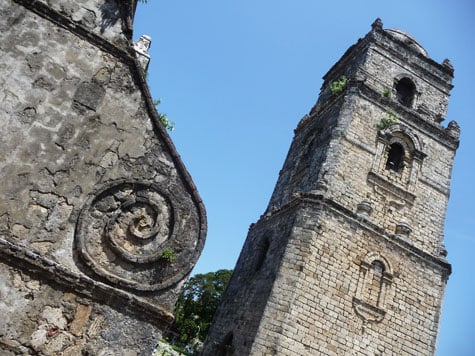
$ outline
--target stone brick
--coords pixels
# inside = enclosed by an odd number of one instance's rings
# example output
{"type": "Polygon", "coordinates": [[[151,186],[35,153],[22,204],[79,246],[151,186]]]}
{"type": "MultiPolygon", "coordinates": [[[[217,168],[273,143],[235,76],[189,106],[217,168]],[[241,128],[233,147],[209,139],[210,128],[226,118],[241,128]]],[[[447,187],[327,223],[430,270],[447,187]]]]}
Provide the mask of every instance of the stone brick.
{"type": "Polygon", "coordinates": [[[83,329],[85,325],[88,320],[92,310],[92,306],[88,305],[78,304],[76,308],[76,312],[74,318],[69,327],[69,332],[76,336],[81,336],[83,332],[83,329]]]}

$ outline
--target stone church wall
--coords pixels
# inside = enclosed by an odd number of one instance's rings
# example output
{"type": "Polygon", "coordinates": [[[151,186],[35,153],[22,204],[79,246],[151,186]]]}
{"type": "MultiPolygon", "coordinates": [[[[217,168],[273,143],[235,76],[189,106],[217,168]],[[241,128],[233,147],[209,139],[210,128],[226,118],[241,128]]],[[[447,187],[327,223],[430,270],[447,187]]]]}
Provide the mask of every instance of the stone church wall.
{"type": "Polygon", "coordinates": [[[185,281],[203,248],[206,230],[206,218],[203,205],[194,185],[158,117],[132,43],[132,22],[135,2],[110,0],[66,1],[41,1],[5,0],[0,3],[0,84],[3,89],[0,98],[0,122],[2,129],[0,144],[0,197],[0,314],[4,316],[0,328],[0,353],[28,352],[40,355],[72,354],[109,355],[149,355],[155,341],[173,320],[171,311],[185,281]]]}

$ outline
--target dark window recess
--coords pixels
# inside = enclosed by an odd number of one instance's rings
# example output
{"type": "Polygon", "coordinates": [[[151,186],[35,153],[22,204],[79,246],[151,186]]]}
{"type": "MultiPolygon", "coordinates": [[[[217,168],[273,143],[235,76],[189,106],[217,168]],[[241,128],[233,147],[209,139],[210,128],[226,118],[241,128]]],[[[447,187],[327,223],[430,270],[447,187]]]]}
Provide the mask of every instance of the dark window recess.
{"type": "Polygon", "coordinates": [[[265,237],[258,247],[257,251],[257,255],[255,269],[256,272],[260,270],[266,258],[270,245],[269,239],[265,237]]]}
{"type": "Polygon", "coordinates": [[[233,338],[233,333],[229,332],[224,338],[222,342],[218,347],[218,349],[217,356],[229,356],[234,355],[233,338]]]}
{"type": "Polygon", "coordinates": [[[386,169],[389,169],[398,172],[403,168],[404,153],[404,149],[401,144],[397,143],[392,143],[389,149],[388,156],[388,158],[386,164],[386,169]]]}
{"type": "Polygon", "coordinates": [[[397,84],[396,86],[397,98],[400,103],[407,107],[412,107],[413,105],[416,92],[416,88],[413,82],[408,78],[402,78],[397,84]]]}
{"type": "Polygon", "coordinates": [[[384,270],[385,272],[385,267],[383,263],[377,260],[372,262],[371,266],[373,270],[375,275],[381,277],[382,277],[384,270]]]}
{"type": "Polygon", "coordinates": [[[382,287],[382,282],[383,274],[385,270],[384,265],[379,261],[374,261],[371,265],[370,272],[369,270],[370,276],[367,286],[367,302],[375,306],[379,306],[382,287]]]}
{"type": "Polygon", "coordinates": [[[233,333],[231,332],[229,333],[228,333],[225,337],[223,341],[223,345],[228,346],[232,346],[233,342],[233,333]]]}

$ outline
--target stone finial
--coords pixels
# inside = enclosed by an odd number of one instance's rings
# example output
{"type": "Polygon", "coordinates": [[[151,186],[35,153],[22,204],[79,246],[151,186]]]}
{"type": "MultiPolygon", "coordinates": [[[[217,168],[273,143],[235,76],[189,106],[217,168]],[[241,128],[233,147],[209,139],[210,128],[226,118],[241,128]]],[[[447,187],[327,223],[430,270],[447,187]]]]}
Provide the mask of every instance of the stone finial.
{"type": "Polygon", "coordinates": [[[150,37],[146,35],[142,35],[135,43],[134,41],[134,49],[139,52],[144,54],[148,54],[148,51],[151,45],[151,37],[150,37]]]}
{"type": "Polygon", "coordinates": [[[316,184],[316,185],[315,189],[310,192],[317,195],[324,195],[328,190],[328,182],[324,179],[319,179],[316,184]]]}
{"type": "Polygon", "coordinates": [[[447,257],[448,253],[444,243],[441,243],[439,247],[439,255],[440,257],[445,259],[447,257]]]}
{"type": "Polygon", "coordinates": [[[357,205],[357,208],[356,213],[361,216],[365,217],[369,217],[371,215],[372,209],[371,203],[368,201],[364,200],[357,205]]]}
{"type": "Polygon", "coordinates": [[[397,224],[396,225],[396,234],[401,236],[408,237],[412,231],[412,229],[408,222],[404,221],[402,221],[397,224]]]}
{"type": "Polygon", "coordinates": [[[435,114],[434,119],[435,122],[441,124],[445,119],[444,115],[443,115],[439,113],[437,114],[435,114]]]}
{"type": "Polygon", "coordinates": [[[150,37],[146,35],[142,35],[136,42],[134,42],[133,46],[136,52],[137,57],[142,67],[145,71],[149,68],[148,67],[150,61],[150,57],[148,53],[148,51],[151,45],[151,37],[150,37]]]}
{"type": "Polygon", "coordinates": [[[446,129],[449,134],[453,137],[457,139],[459,139],[461,131],[460,127],[456,121],[452,120],[453,121],[450,121],[446,129]]]}
{"type": "Polygon", "coordinates": [[[379,18],[377,18],[372,24],[371,26],[373,30],[382,30],[383,26],[382,20],[379,18]]]}
{"type": "Polygon", "coordinates": [[[454,70],[454,69],[453,65],[452,65],[450,60],[446,58],[446,59],[443,60],[442,65],[446,67],[452,71],[454,70]]]}

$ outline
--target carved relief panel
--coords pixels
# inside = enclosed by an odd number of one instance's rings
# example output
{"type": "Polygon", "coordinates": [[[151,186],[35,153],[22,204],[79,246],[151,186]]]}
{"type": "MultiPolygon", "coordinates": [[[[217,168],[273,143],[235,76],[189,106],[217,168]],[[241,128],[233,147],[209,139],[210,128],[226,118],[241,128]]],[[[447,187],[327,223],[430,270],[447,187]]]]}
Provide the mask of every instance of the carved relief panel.
{"type": "Polygon", "coordinates": [[[381,213],[379,217],[384,223],[383,227],[407,239],[412,230],[411,211],[416,198],[416,186],[420,175],[423,159],[427,156],[423,151],[423,142],[411,129],[400,123],[395,123],[384,129],[378,131],[376,146],[376,153],[366,180],[374,193],[373,203],[379,204],[381,213]]]}
{"type": "Polygon", "coordinates": [[[76,249],[80,258],[95,275],[105,279],[110,283],[123,287],[147,291],[163,289],[181,280],[190,270],[193,263],[197,256],[195,232],[187,230],[189,226],[198,226],[197,217],[192,207],[183,208],[183,203],[171,194],[167,193],[156,184],[143,181],[120,181],[108,185],[89,198],[81,212],[76,229],[76,249]]]}
{"type": "Polygon", "coordinates": [[[386,258],[378,254],[374,253],[368,255],[360,264],[360,270],[356,295],[353,299],[353,306],[357,315],[365,322],[381,322],[386,314],[386,299],[387,293],[391,285],[393,278],[392,268],[386,258]]]}
{"type": "Polygon", "coordinates": [[[423,151],[423,143],[410,129],[403,125],[398,123],[378,132],[376,154],[372,164],[371,170],[368,176],[368,181],[398,198],[403,199],[412,204],[415,197],[414,194],[416,184],[423,160],[426,155],[423,151]]]}

